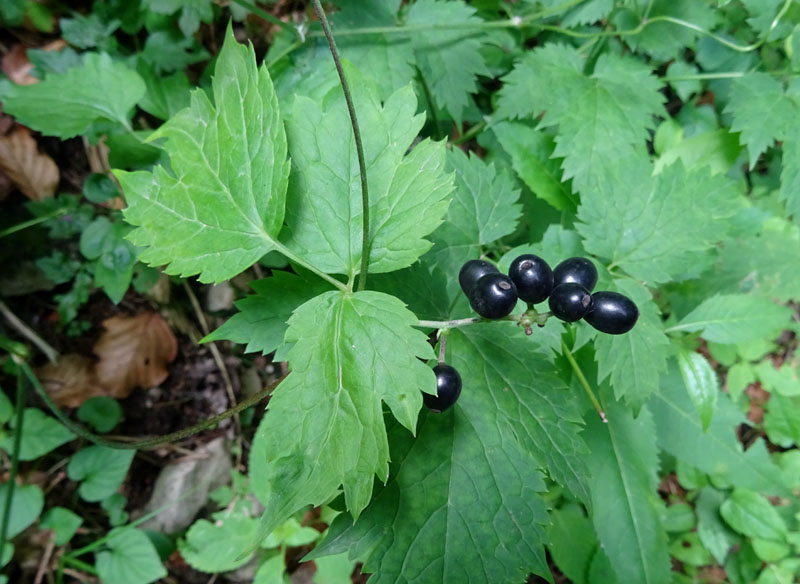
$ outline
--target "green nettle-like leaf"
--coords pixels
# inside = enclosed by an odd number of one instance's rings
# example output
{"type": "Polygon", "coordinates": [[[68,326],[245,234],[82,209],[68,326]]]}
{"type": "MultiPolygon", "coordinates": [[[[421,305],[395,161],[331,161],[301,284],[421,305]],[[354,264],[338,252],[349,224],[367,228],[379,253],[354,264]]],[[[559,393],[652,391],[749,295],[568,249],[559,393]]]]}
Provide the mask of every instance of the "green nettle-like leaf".
{"type": "Polygon", "coordinates": [[[81,450],[72,457],[67,467],[67,474],[71,480],[82,482],[78,490],[81,497],[86,501],[93,502],[101,501],[114,493],[127,475],[128,470],[135,454],[134,450],[126,450],[112,449],[100,446],[91,446],[81,450]]]}
{"type": "Polygon", "coordinates": [[[168,138],[164,148],[169,155],[174,175],[159,165],[153,172],[115,172],[123,187],[129,206],[125,212],[126,221],[139,227],[127,237],[137,245],[147,246],[138,259],[152,265],[168,264],[165,272],[185,276],[199,274],[202,282],[218,282],[235,276],[276,246],[276,239],[282,227],[289,168],[285,135],[270,77],[265,66],[257,68],[253,48],[237,44],[230,29],[218,59],[212,84],[214,104],[200,88],[193,92],[190,105],[158,129],[149,139],[168,138]]]}
{"type": "Polygon", "coordinates": [[[382,408],[383,401],[405,428],[413,432],[422,402],[422,391],[434,392],[435,384],[433,371],[417,358],[433,359],[433,352],[424,334],[412,328],[418,319],[398,300],[383,293],[368,291],[354,294],[327,292],[300,306],[291,317],[285,341],[294,344],[288,354],[292,372],[273,392],[268,411],[257,432],[251,455],[251,478],[254,492],[267,508],[261,530],[267,533],[305,504],[321,504],[334,496],[342,484],[349,511],[356,517],[370,500],[375,474],[383,481],[387,480],[389,453],[382,408]]]}
{"type": "Polygon", "coordinates": [[[770,299],[757,295],[731,294],[729,295],[719,295],[709,298],[688,314],[675,326],[670,327],[669,332],[681,331],[694,332],[700,331],[702,337],[709,341],[726,344],[736,344],[763,338],[771,338],[777,335],[790,321],[792,309],[774,303],[770,299]]]}
{"type": "Polygon", "coordinates": [[[524,123],[507,121],[496,124],[492,129],[503,148],[510,156],[514,170],[535,195],[559,210],[574,212],[578,205],[577,197],[572,194],[569,184],[562,182],[562,173],[558,159],[552,157],[555,146],[554,138],[524,123]]]}
{"type": "Polygon", "coordinates": [[[649,67],[632,59],[604,53],[598,60],[590,78],[582,73],[584,63],[577,49],[557,44],[549,44],[525,54],[512,72],[504,78],[497,109],[498,117],[536,117],[544,110],[541,127],[559,126],[554,155],[563,158],[564,180],[574,177],[574,187],[582,193],[591,184],[591,176],[604,167],[625,168],[618,159],[633,148],[642,149],[655,115],[665,115],[659,81],[652,75],[649,67]],[[629,87],[637,87],[637,92],[631,92],[629,87]]]}
{"type": "MultiPolygon", "coordinates": [[[[521,206],[517,202],[520,194],[508,172],[497,172],[493,164],[487,164],[475,155],[468,156],[456,148],[447,154],[447,168],[455,171],[455,195],[447,211],[445,221],[433,235],[434,247],[425,258],[447,273],[455,276],[465,261],[477,258],[480,254],[481,246],[490,244],[514,231],[521,213],[521,206]]],[[[456,282],[453,291],[459,290],[455,277],[450,282],[456,282]]]]}
{"type": "Polygon", "coordinates": [[[590,487],[592,495],[593,521],[600,542],[621,582],[654,583],[670,583],[670,567],[666,533],[660,522],[662,504],[657,493],[658,454],[655,442],[655,426],[648,410],[643,408],[636,419],[624,408],[616,403],[603,404],[609,421],[605,424],[596,416],[589,418],[585,437],[592,452],[585,457],[590,471],[590,487]]]}
{"type": "Polygon", "coordinates": [[[658,390],[660,373],[666,370],[669,351],[669,342],[663,331],[659,311],[647,289],[636,281],[627,279],[614,281],[612,289],[626,295],[635,302],[640,312],[639,320],[631,331],[623,335],[598,335],[595,341],[595,355],[598,365],[598,377],[600,381],[609,378],[614,389],[616,399],[624,398],[627,403],[638,410],[651,394],[658,390]]]}
{"type": "Polygon", "coordinates": [[[732,81],[730,100],[724,111],[733,115],[732,131],[741,132],[740,142],[748,147],[750,168],[754,168],[759,157],[777,139],[783,139],[789,126],[798,114],[795,104],[785,95],[781,82],[766,73],[754,72],[732,81]]]}
{"type": "Polygon", "coordinates": [[[82,66],[71,68],[62,74],[51,74],[43,81],[32,85],[22,86],[13,85],[2,96],[4,113],[14,116],[19,122],[44,134],[66,139],[86,132],[91,124],[98,120],[109,120],[128,127],[131,110],[146,92],[144,81],[138,74],[122,62],[114,62],[108,54],[85,53],[82,66]]]}
{"type": "Polygon", "coordinates": [[[703,429],[707,430],[716,407],[718,396],[720,391],[718,379],[708,360],[698,353],[681,350],[678,354],[678,363],[684,382],[687,391],[695,406],[700,417],[703,429]]]}
{"type": "Polygon", "coordinates": [[[283,271],[276,271],[272,277],[254,281],[250,285],[256,293],[234,302],[240,312],[236,314],[220,327],[202,340],[207,341],[228,340],[238,343],[246,343],[245,352],[260,352],[265,354],[276,350],[283,342],[288,320],[296,308],[316,296],[328,290],[332,287],[316,277],[308,279],[283,271]]]}
{"type": "MultiPolygon", "coordinates": [[[[50,452],[56,448],[74,439],[75,435],[56,419],[46,415],[42,411],[35,408],[26,408],[23,414],[23,429],[20,447],[19,459],[25,461],[34,460],[50,452]]],[[[14,435],[10,432],[0,440],[0,447],[10,454],[13,450],[14,435]]],[[[15,425],[12,418],[12,429],[15,425]]]]}
{"type": "MultiPolygon", "coordinates": [[[[445,172],[445,145],[426,140],[416,145],[407,156],[406,151],[418,134],[423,124],[423,116],[417,114],[416,98],[410,85],[398,90],[382,105],[378,98],[377,90],[353,68],[346,67],[354,93],[353,98],[360,126],[370,129],[362,134],[370,198],[370,272],[388,272],[409,266],[432,245],[423,238],[439,226],[449,203],[447,197],[452,189],[452,176],[445,172]]],[[[289,248],[319,269],[329,273],[344,274],[352,278],[360,269],[362,237],[362,203],[359,167],[350,122],[341,88],[336,86],[319,103],[302,96],[295,97],[293,110],[286,123],[293,166],[289,187],[286,216],[287,224],[283,240],[289,248]]]]}
{"type": "Polygon", "coordinates": [[[727,220],[737,211],[739,203],[739,190],[731,180],[723,176],[713,176],[703,168],[687,174],[680,163],[673,164],[654,177],[652,165],[645,155],[635,154],[627,157],[617,158],[614,164],[597,171],[593,195],[583,197],[578,212],[578,231],[582,235],[587,251],[609,259],[635,278],[652,284],[670,281],[689,272],[696,262],[708,254],[711,246],[725,237],[728,230],[727,220]]]}
{"type": "Polygon", "coordinates": [[[743,535],[774,541],[784,541],[787,535],[787,527],[783,519],[772,504],[763,496],[749,489],[736,488],[725,502],[720,506],[720,514],[729,526],[743,535]]]}
{"type": "Polygon", "coordinates": [[[614,0],[590,0],[575,7],[566,14],[560,26],[571,27],[582,24],[590,24],[606,17],[613,8],[614,4],[614,0]]]}
{"type": "Polygon", "coordinates": [[[148,584],[166,576],[167,572],[161,562],[153,544],[144,532],[130,528],[118,528],[110,531],[104,544],[106,549],[96,554],[96,566],[98,574],[103,584],[148,584]]]}
{"type": "Polygon", "coordinates": [[[647,405],[655,419],[659,447],[679,460],[735,486],[776,494],[785,494],[787,490],[781,470],[770,459],[763,441],[759,439],[744,452],[734,429],[746,420],[726,394],[720,393],[715,413],[705,432],[677,368],[673,366],[662,378],[661,391],[652,396],[647,405]]]}
{"type": "Polygon", "coordinates": [[[587,469],[581,459],[586,447],[577,435],[580,421],[567,388],[552,373],[552,363],[532,350],[525,350],[525,333],[506,323],[495,323],[451,331],[447,341],[448,362],[460,371],[465,384],[459,400],[447,413],[421,415],[416,439],[397,426],[390,433],[393,463],[388,484],[378,492],[354,526],[349,516],[337,518],[320,553],[331,554],[349,551],[351,557],[364,561],[364,572],[375,572],[374,582],[470,582],[475,583],[522,582],[530,571],[549,578],[542,547],[547,514],[538,493],[544,487],[539,469],[547,469],[551,476],[581,496],[586,496],[587,469]]]}
{"type": "Polygon", "coordinates": [[[457,30],[458,25],[483,22],[475,15],[476,9],[459,0],[418,0],[411,5],[406,22],[410,26],[442,25],[437,30],[416,30],[411,37],[417,66],[437,105],[448,112],[460,127],[463,112],[470,102],[469,95],[478,90],[476,75],[490,76],[481,48],[480,34],[476,34],[476,30],[457,30]]]}

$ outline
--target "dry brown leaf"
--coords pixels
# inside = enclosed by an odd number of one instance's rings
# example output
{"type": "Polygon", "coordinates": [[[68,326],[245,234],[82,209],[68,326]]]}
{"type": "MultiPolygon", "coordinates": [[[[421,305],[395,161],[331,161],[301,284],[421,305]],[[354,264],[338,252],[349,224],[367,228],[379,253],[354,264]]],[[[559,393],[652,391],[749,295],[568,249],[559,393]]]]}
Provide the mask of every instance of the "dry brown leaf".
{"type": "Polygon", "coordinates": [[[0,69],[7,75],[10,80],[19,85],[31,85],[40,81],[29,72],[32,70],[32,65],[27,56],[27,48],[22,44],[15,44],[7,54],[5,54],[0,62],[0,69]]]}
{"type": "Polygon", "coordinates": [[[135,387],[154,387],[164,381],[168,375],[166,365],[177,357],[177,341],[169,326],[158,313],[146,312],[133,317],[115,316],[103,322],[106,330],[93,348],[100,360],[96,365],[97,376],[108,395],[117,398],[126,398],[135,387]]]}
{"type": "Polygon", "coordinates": [[[68,354],[60,357],[57,362],[46,365],[37,370],[37,375],[45,389],[57,405],[69,407],[78,407],[91,397],[108,394],[97,379],[94,360],[78,354],[68,354]]]}
{"type": "Polygon", "coordinates": [[[22,126],[16,126],[7,136],[0,136],[0,170],[17,185],[20,190],[32,200],[37,201],[54,196],[59,180],[59,170],[55,162],[48,156],[39,152],[36,141],[31,134],[30,130],[22,126]]]}

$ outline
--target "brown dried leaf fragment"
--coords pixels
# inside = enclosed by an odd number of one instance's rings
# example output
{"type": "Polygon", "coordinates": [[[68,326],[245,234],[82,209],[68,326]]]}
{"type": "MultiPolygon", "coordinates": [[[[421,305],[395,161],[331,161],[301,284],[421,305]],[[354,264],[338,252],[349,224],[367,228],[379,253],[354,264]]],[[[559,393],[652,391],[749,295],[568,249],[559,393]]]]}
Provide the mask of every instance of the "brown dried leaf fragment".
{"type": "Polygon", "coordinates": [[[54,195],[59,182],[59,170],[55,162],[48,156],[39,152],[36,141],[31,134],[30,130],[22,126],[17,126],[8,134],[0,137],[0,170],[27,196],[35,202],[54,195]]]}
{"type": "Polygon", "coordinates": [[[37,370],[37,375],[45,389],[58,406],[77,407],[93,396],[108,395],[98,380],[95,370],[95,364],[93,360],[82,355],[74,354],[62,355],[55,363],[47,364],[37,370]]]}

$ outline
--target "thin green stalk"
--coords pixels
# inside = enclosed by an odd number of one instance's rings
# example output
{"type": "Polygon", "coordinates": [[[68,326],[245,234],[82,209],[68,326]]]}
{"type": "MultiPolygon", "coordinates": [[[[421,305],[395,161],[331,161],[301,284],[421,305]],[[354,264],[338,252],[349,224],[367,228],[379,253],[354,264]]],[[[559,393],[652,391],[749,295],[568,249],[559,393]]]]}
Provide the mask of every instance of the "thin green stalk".
{"type": "Polygon", "coordinates": [[[25,229],[39,224],[64,214],[68,211],[64,208],[60,208],[50,213],[19,223],[0,231],[0,238],[4,237],[25,229]]]}
{"type": "Polygon", "coordinates": [[[354,136],[357,153],[361,181],[362,209],[362,231],[361,264],[357,290],[365,290],[368,271],[370,250],[369,215],[369,196],[366,171],[366,166],[363,146],[355,109],[350,91],[334,39],[331,33],[328,21],[319,0],[313,0],[313,5],[324,31],[340,80],[346,102],[354,136]]]}
{"type": "Polygon", "coordinates": [[[743,71],[741,72],[728,72],[712,73],[694,74],[682,75],[666,76],[659,78],[663,81],[667,83],[684,81],[701,80],[729,79],[740,78],[748,74],[748,72],[743,71]]]}
{"type": "Polygon", "coordinates": [[[97,575],[98,573],[94,567],[82,561],[70,556],[66,555],[61,557],[61,560],[65,563],[70,564],[75,567],[82,571],[92,575],[97,575]]]}
{"type": "Polygon", "coordinates": [[[276,250],[290,260],[315,274],[343,292],[348,290],[347,286],[314,266],[295,254],[288,248],[278,242],[272,242],[276,250]]]}
{"type": "Polygon", "coordinates": [[[438,116],[437,109],[434,103],[430,89],[426,80],[420,68],[415,66],[426,101],[429,105],[429,109],[435,129],[435,136],[437,140],[441,140],[443,137],[441,131],[440,122],[438,116]]]}
{"type": "Polygon", "coordinates": [[[419,320],[417,326],[425,328],[446,329],[463,327],[482,322],[509,321],[518,322],[524,315],[524,313],[519,315],[510,315],[497,319],[488,319],[481,317],[472,317],[461,319],[443,321],[429,320],[419,320]]]}
{"type": "Polygon", "coordinates": [[[256,394],[239,403],[235,406],[219,414],[187,428],[154,438],[139,440],[132,442],[122,442],[107,439],[92,433],[70,419],[53,401],[27,363],[22,362],[20,366],[37,393],[56,417],[69,429],[79,436],[95,444],[113,449],[130,450],[141,449],[181,440],[207,429],[257,403],[266,397],[284,378],[279,379],[256,394]]]}
{"type": "Polygon", "coordinates": [[[231,0],[235,3],[241,6],[256,15],[270,22],[291,33],[298,38],[302,40],[302,36],[299,30],[294,26],[282,20],[252,3],[245,0],[231,0]]]}
{"type": "Polygon", "coordinates": [[[465,132],[457,138],[448,143],[452,146],[457,146],[471,139],[475,136],[489,127],[489,123],[485,120],[484,120],[472,126],[465,132]]]}
{"type": "MultiPolygon", "coordinates": [[[[0,555],[2,555],[7,539],[11,508],[15,490],[18,471],[19,455],[21,444],[21,439],[23,430],[24,412],[24,379],[22,374],[19,370],[17,373],[17,388],[15,402],[16,419],[11,464],[5,503],[3,513],[2,523],[0,526],[0,555]]],[[[14,359],[19,364],[22,360],[14,359]]]]}
{"type": "Polygon", "coordinates": [[[569,362],[572,369],[597,412],[603,422],[607,424],[608,420],[602,407],[590,386],[578,363],[564,341],[562,339],[562,352],[569,362]]]}

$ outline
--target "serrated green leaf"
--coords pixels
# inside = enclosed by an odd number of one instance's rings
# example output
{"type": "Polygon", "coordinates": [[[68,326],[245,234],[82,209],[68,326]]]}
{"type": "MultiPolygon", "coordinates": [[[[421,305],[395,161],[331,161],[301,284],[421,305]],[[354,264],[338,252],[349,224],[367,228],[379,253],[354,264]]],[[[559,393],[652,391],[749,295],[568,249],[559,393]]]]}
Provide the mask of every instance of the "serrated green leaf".
{"type": "Polygon", "coordinates": [[[409,26],[443,25],[439,29],[426,31],[415,31],[411,38],[417,65],[438,106],[447,111],[460,127],[464,109],[469,105],[469,95],[478,91],[476,75],[490,76],[481,50],[481,33],[471,30],[459,30],[455,27],[448,30],[448,26],[482,22],[475,14],[477,10],[460,0],[416,0],[409,10],[407,20],[409,26]]]}
{"type": "Polygon", "coordinates": [[[592,584],[596,582],[602,582],[606,584],[615,584],[619,582],[602,547],[598,543],[596,534],[589,518],[584,515],[582,511],[574,506],[570,506],[551,512],[552,525],[549,531],[549,537],[548,548],[555,562],[561,571],[575,584],[592,584]],[[595,571],[602,571],[606,576],[602,579],[597,579],[591,575],[595,571]],[[603,565],[602,569],[599,565],[592,569],[594,563],[603,565]]]}
{"type": "Polygon", "coordinates": [[[678,56],[687,47],[694,47],[699,34],[694,26],[712,31],[719,20],[719,11],[715,10],[708,2],[693,0],[656,0],[648,5],[648,18],[667,17],[691,23],[693,27],[682,26],[672,22],[652,22],[638,34],[624,37],[625,41],[635,50],[645,52],[657,60],[666,61],[678,56]]]}
{"type": "Polygon", "coordinates": [[[765,73],[754,72],[732,81],[730,100],[724,111],[733,115],[732,131],[741,132],[740,142],[748,147],[750,168],[754,168],[759,157],[777,139],[783,139],[791,121],[797,116],[796,107],[785,94],[780,81],[765,73]]]}
{"type": "Polygon", "coordinates": [[[388,449],[381,404],[386,403],[403,426],[413,431],[422,401],[422,390],[432,391],[435,384],[433,371],[416,358],[431,359],[433,352],[424,334],[411,328],[418,320],[396,298],[377,292],[368,291],[351,294],[327,292],[300,306],[290,318],[285,342],[294,344],[289,352],[290,374],[273,393],[267,413],[257,432],[251,455],[251,478],[254,492],[268,509],[261,528],[266,534],[297,510],[308,503],[321,504],[334,496],[342,484],[348,507],[356,517],[369,501],[375,475],[386,481],[388,469],[388,449]]]}
{"type": "Polygon", "coordinates": [[[718,395],[720,391],[719,382],[715,372],[711,367],[707,359],[698,353],[681,350],[677,356],[679,368],[687,391],[697,410],[704,430],[708,428],[717,404],[718,395]]]}
{"type": "Polygon", "coordinates": [[[763,442],[759,439],[744,452],[735,432],[735,428],[744,421],[744,417],[726,394],[719,394],[717,408],[708,428],[705,432],[687,393],[677,367],[672,366],[662,378],[661,390],[650,398],[648,405],[655,418],[659,448],[710,475],[718,476],[733,485],[771,493],[783,494],[787,491],[781,471],[770,459],[763,442]]]}
{"type": "MultiPolygon", "coordinates": [[[[19,534],[34,522],[42,511],[44,503],[44,496],[41,489],[35,485],[16,485],[12,498],[7,530],[7,537],[12,538],[19,534]]],[[[9,494],[9,482],[5,482],[0,487],[0,521],[4,519],[6,505],[9,494]]]]}
{"type": "Polygon", "coordinates": [[[656,493],[658,462],[653,419],[648,410],[644,407],[635,420],[628,410],[614,402],[603,404],[609,422],[605,423],[595,416],[589,418],[586,431],[586,439],[592,452],[585,457],[591,474],[590,485],[592,495],[593,521],[600,542],[621,582],[656,583],[667,584],[670,580],[670,569],[666,533],[660,522],[662,504],[656,493]]]}
{"type": "Polygon", "coordinates": [[[416,439],[397,426],[390,433],[393,464],[388,485],[380,491],[354,525],[347,515],[337,518],[320,553],[329,554],[350,551],[351,557],[364,560],[364,570],[377,582],[465,582],[482,583],[522,581],[530,571],[549,577],[542,548],[545,506],[537,494],[543,487],[537,468],[545,468],[561,482],[572,483],[571,474],[582,485],[587,475],[578,455],[585,448],[575,432],[578,420],[563,382],[552,376],[552,365],[540,356],[521,349],[526,339],[522,331],[502,322],[452,331],[448,338],[448,362],[460,371],[465,385],[458,402],[444,414],[422,414],[416,439]]]}
{"type": "Polygon", "coordinates": [[[288,327],[287,322],[295,309],[307,301],[332,288],[323,281],[315,278],[311,279],[282,271],[275,271],[272,277],[254,281],[250,283],[255,293],[235,302],[235,305],[240,312],[236,314],[216,330],[202,340],[205,341],[229,340],[238,343],[246,343],[245,352],[260,352],[264,354],[274,351],[283,343],[284,335],[288,327]]]}
{"type": "Polygon", "coordinates": [[[778,7],[783,3],[782,0],[741,0],[747,10],[750,16],[747,21],[759,35],[763,35],[767,33],[778,11],[778,7]]]}
{"type": "Polygon", "coordinates": [[[81,66],[69,69],[66,73],[48,75],[45,80],[32,85],[22,86],[13,85],[3,96],[3,109],[5,113],[13,116],[21,123],[44,134],[66,139],[86,132],[91,124],[98,120],[110,120],[129,128],[129,113],[145,92],[145,84],[139,75],[122,62],[114,62],[108,54],[86,53],[81,66]]]}
{"type": "MultiPolygon", "coordinates": [[[[370,197],[370,272],[390,272],[410,265],[432,245],[424,239],[440,224],[448,204],[447,196],[452,189],[452,177],[444,173],[445,153],[444,143],[421,142],[406,156],[406,152],[423,124],[422,116],[416,115],[417,103],[411,86],[398,90],[381,106],[376,90],[352,68],[347,66],[346,71],[354,92],[353,98],[360,125],[370,130],[362,134],[370,197]]],[[[293,165],[290,181],[284,243],[322,271],[353,276],[360,270],[362,234],[362,205],[359,169],[350,122],[341,88],[336,86],[324,98],[321,104],[302,96],[295,97],[293,110],[286,123],[293,165]],[[337,144],[337,148],[327,148],[326,144],[337,144]]]]}
{"type": "Polygon", "coordinates": [[[82,518],[70,510],[62,507],[57,506],[49,509],[44,515],[39,524],[40,528],[45,529],[52,529],[55,535],[54,541],[57,546],[62,546],[68,543],[83,522],[82,518]]]}
{"type": "Polygon", "coordinates": [[[234,570],[248,562],[252,554],[241,555],[252,543],[258,528],[258,520],[241,514],[234,513],[226,516],[213,523],[204,519],[197,520],[189,529],[184,539],[178,540],[178,547],[183,558],[194,568],[209,573],[216,573],[234,570]]]}
{"type": "Polygon", "coordinates": [[[514,170],[535,195],[559,210],[574,211],[577,207],[578,199],[571,191],[569,184],[562,182],[562,173],[559,161],[553,158],[555,144],[552,137],[524,123],[507,121],[496,124],[492,128],[501,145],[511,158],[514,170]]]}
{"type": "Polygon", "coordinates": [[[370,277],[370,288],[395,296],[405,303],[412,312],[422,319],[440,319],[445,320],[451,317],[451,300],[448,294],[448,287],[452,287],[453,278],[448,276],[445,272],[420,261],[405,269],[383,274],[378,274],[370,277]]]}
{"type": "Polygon", "coordinates": [[[575,188],[581,193],[590,183],[590,179],[597,170],[606,166],[619,167],[619,157],[634,148],[640,149],[648,135],[647,130],[654,127],[653,116],[664,115],[663,97],[659,92],[661,84],[642,63],[610,54],[601,55],[590,78],[583,75],[583,61],[577,49],[561,45],[549,44],[525,54],[511,73],[504,78],[497,109],[498,117],[534,117],[545,111],[540,126],[547,127],[558,125],[557,146],[553,155],[563,158],[564,180],[574,177],[575,188]],[[639,88],[636,92],[629,91],[632,86],[639,88]]]}
{"type": "MultiPolygon", "coordinates": [[[[793,216],[796,223],[800,223],[800,124],[795,122],[791,124],[785,135],[782,150],[782,166],[780,195],[786,206],[788,216],[793,216]]],[[[796,119],[796,115],[792,120],[796,119]]]]}
{"type": "Polygon", "coordinates": [[[655,162],[654,173],[659,174],[664,168],[679,160],[689,172],[707,167],[712,175],[727,173],[735,163],[742,150],[736,134],[730,133],[726,128],[703,133],[681,141],[677,144],[667,149],[655,162]]]}
{"type": "Polygon", "coordinates": [[[729,228],[727,220],[737,211],[740,198],[735,183],[724,176],[712,176],[705,168],[687,173],[679,163],[669,166],[656,176],[652,176],[653,168],[646,156],[635,154],[629,157],[615,157],[615,163],[597,171],[592,197],[584,197],[578,210],[577,230],[582,235],[587,251],[611,260],[637,279],[652,283],[667,282],[689,273],[694,264],[708,254],[711,246],[724,238],[729,228]]]}
{"type": "Polygon", "coordinates": [[[145,111],[162,120],[167,120],[183,109],[190,106],[190,85],[186,73],[182,71],[166,76],[159,76],[146,62],[140,62],[137,69],[145,82],[147,90],[138,105],[145,111]]]}
{"type": "Polygon", "coordinates": [[[634,328],[624,335],[598,335],[595,340],[595,358],[598,364],[598,376],[599,382],[609,377],[616,399],[623,399],[636,410],[659,388],[659,376],[667,368],[667,357],[669,353],[669,342],[663,331],[659,311],[647,289],[636,281],[626,279],[613,281],[613,289],[631,298],[639,309],[640,316],[634,328]]]}
{"type": "Polygon", "coordinates": [[[701,490],[695,503],[698,519],[697,532],[700,539],[719,564],[723,564],[730,548],[737,542],[737,537],[723,521],[719,511],[721,505],[726,498],[724,493],[710,487],[706,487],[701,490]]]}
{"type": "Polygon", "coordinates": [[[730,527],[742,535],[776,541],[784,541],[787,534],[787,528],[785,522],[767,499],[752,490],[740,488],[736,488],[725,502],[720,506],[720,514],[730,527]]]}
{"type": "Polygon", "coordinates": [[[769,299],[758,295],[730,294],[732,295],[718,295],[708,299],[688,314],[676,325],[669,328],[666,332],[701,332],[701,336],[709,341],[731,344],[742,343],[761,338],[771,338],[775,336],[788,325],[792,312],[789,308],[776,304],[769,299]]]}
{"type": "MultiPolygon", "coordinates": [[[[75,435],[58,421],[35,408],[26,408],[23,414],[23,429],[20,447],[19,459],[25,461],[36,459],[50,452],[61,445],[74,439],[75,435]]],[[[13,449],[13,433],[9,433],[0,440],[0,447],[10,454],[13,449]]],[[[12,428],[16,426],[12,420],[12,428]]]]}
{"type": "Polygon", "coordinates": [[[199,274],[202,282],[218,282],[232,277],[251,265],[267,252],[276,248],[276,238],[283,224],[285,199],[289,168],[286,158],[286,140],[269,74],[264,66],[256,68],[254,50],[236,42],[230,29],[217,62],[213,84],[214,105],[203,90],[192,92],[191,105],[159,128],[150,138],[167,137],[165,149],[169,155],[174,176],[160,166],[152,173],[115,171],[125,192],[129,206],[125,211],[127,221],[139,227],[128,236],[135,244],[149,247],[140,254],[140,260],[151,265],[167,264],[166,273],[186,276],[199,274]]]}
{"type": "Polygon", "coordinates": [[[606,17],[611,11],[614,5],[613,0],[590,0],[577,6],[569,11],[560,25],[568,28],[583,24],[591,24],[606,17]]]}
{"type": "Polygon", "coordinates": [[[135,454],[134,450],[126,450],[112,449],[100,446],[91,446],[81,450],[72,457],[67,467],[67,474],[71,480],[82,481],[78,491],[83,499],[90,502],[96,502],[101,501],[114,493],[127,475],[128,470],[135,454]]]}
{"type": "Polygon", "coordinates": [[[161,562],[154,546],[145,533],[136,529],[125,527],[110,531],[104,544],[107,549],[96,553],[96,568],[102,584],[148,584],[166,576],[167,572],[161,562]]]}
{"type": "Polygon", "coordinates": [[[800,397],[787,397],[774,392],[767,403],[767,411],[763,420],[764,428],[771,442],[785,448],[789,448],[796,444],[800,444],[800,397]]]}
{"type": "MultiPolygon", "coordinates": [[[[464,262],[479,257],[481,246],[491,244],[500,238],[513,232],[520,217],[521,207],[517,202],[520,194],[508,173],[496,170],[494,164],[487,164],[475,155],[467,157],[460,149],[454,149],[447,154],[447,168],[455,172],[455,194],[445,217],[445,221],[433,234],[434,247],[426,257],[429,262],[449,274],[457,274],[464,262]]],[[[457,286],[453,286],[453,291],[458,290],[457,286]]]]}

